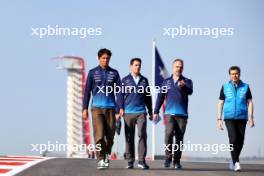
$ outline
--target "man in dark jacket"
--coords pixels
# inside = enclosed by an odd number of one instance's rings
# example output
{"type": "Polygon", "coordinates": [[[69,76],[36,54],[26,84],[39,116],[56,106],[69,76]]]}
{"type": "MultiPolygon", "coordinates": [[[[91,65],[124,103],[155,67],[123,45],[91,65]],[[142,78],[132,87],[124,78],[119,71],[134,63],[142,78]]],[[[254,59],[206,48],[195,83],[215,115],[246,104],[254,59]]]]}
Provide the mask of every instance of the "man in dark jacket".
{"type": "Polygon", "coordinates": [[[188,115],[188,96],[192,94],[193,90],[193,85],[192,80],[187,78],[182,75],[184,63],[182,59],[177,59],[173,61],[173,72],[172,76],[168,78],[163,81],[162,86],[167,86],[167,93],[161,92],[158,95],[154,112],[153,120],[159,119],[159,110],[165,99],[166,101],[166,105],[165,114],[167,121],[165,128],[165,142],[166,148],[165,152],[166,158],[164,165],[165,168],[169,168],[172,161],[172,157],[174,158],[173,165],[175,169],[181,169],[182,167],[180,163],[181,155],[182,154],[181,150],[181,146],[183,143],[183,139],[187,123],[188,115]],[[175,134],[176,139],[176,143],[177,149],[172,152],[172,148],[173,144],[173,138],[175,134]]]}
{"type": "Polygon", "coordinates": [[[88,116],[88,108],[91,95],[92,93],[93,97],[91,106],[94,140],[96,145],[101,145],[101,151],[96,151],[96,155],[98,162],[97,169],[104,169],[109,167],[109,157],[113,145],[115,132],[115,113],[116,103],[115,96],[116,96],[114,91],[108,92],[108,90],[114,90],[114,86],[120,86],[120,79],[118,71],[114,69],[109,66],[109,62],[112,54],[110,50],[103,48],[105,49],[100,49],[98,53],[99,65],[89,71],[87,78],[84,97],[83,102],[83,117],[85,120],[88,116]]]}
{"type": "Polygon", "coordinates": [[[131,73],[122,79],[121,83],[124,91],[121,95],[118,102],[119,102],[121,108],[120,110],[120,114],[123,115],[125,126],[126,149],[126,153],[125,155],[128,162],[127,168],[130,169],[134,168],[135,154],[135,146],[134,142],[135,132],[135,128],[137,125],[139,139],[138,144],[138,167],[144,169],[149,169],[149,166],[146,164],[145,159],[147,151],[147,135],[146,131],[147,127],[147,112],[152,120],[152,102],[149,84],[147,78],[140,74],[141,66],[141,58],[133,58],[130,62],[131,73]],[[147,106],[148,111],[149,112],[145,111],[147,106]]]}

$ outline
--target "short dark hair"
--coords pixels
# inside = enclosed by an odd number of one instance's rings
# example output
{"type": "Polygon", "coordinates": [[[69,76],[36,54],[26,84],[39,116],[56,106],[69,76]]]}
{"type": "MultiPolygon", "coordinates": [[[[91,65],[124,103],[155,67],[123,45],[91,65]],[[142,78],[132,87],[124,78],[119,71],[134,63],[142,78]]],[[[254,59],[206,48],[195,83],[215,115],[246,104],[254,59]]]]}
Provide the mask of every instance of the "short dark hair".
{"type": "Polygon", "coordinates": [[[130,61],[130,65],[133,65],[134,61],[136,61],[140,62],[141,65],[141,61],[142,62],[140,58],[132,58],[130,61]]]}
{"type": "Polygon", "coordinates": [[[106,54],[111,57],[112,55],[111,51],[110,50],[106,48],[103,48],[99,50],[98,53],[98,58],[99,58],[104,54],[106,54]]]}
{"type": "Polygon", "coordinates": [[[228,73],[230,74],[232,70],[237,70],[239,73],[240,75],[241,69],[240,71],[240,67],[236,66],[231,66],[229,69],[228,73]]]}
{"type": "Polygon", "coordinates": [[[184,61],[181,59],[178,58],[174,60],[173,63],[177,62],[181,62],[182,64],[183,65],[184,65],[184,61]]]}

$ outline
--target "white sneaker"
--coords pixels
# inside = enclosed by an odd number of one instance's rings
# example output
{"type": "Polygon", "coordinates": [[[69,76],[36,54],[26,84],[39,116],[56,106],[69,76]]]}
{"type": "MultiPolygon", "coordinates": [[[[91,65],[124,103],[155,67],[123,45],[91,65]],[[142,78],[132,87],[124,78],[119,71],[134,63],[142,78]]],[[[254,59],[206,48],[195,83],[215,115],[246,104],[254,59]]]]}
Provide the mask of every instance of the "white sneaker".
{"type": "Polygon", "coordinates": [[[236,172],[241,170],[241,167],[239,162],[236,162],[234,166],[234,171],[236,171],[236,172]]]}
{"type": "Polygon", "coordinates": [[[97,165],[97,169],[103,169],[107,168],[103,159],[99,161],[97,165]]]}
{"type": "Polygon", "coordinates": [[[229,163],[229,169],[233,171],[234,169],[234,165],[232,161],[229,163]]]}
{"type": "Polygon", "coordinates": [[[109,159],[109,155],[107,154],[106,154],[104,162],[105,166],[105,167],[109,168],[109,163],[110,163],[109,159]]]}

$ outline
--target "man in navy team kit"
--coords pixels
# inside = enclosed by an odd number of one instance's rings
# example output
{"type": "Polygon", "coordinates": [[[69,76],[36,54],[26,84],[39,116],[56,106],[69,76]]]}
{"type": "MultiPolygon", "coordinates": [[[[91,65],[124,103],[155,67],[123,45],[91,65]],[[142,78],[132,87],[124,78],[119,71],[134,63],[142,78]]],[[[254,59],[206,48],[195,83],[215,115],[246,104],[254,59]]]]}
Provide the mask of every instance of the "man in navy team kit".
{"type": "Polygon", "coordinates": [[[182,59],[177,59],[173,61],[173,72],[172,76],[168,78],[163,81],[162,86],[167,86],[167,93],[161,92],[158,95],[154,112],[153,120],[157,120],[159,117],[159,110],[165,99],[166,101],[166,105],[165,114],[167,121],[165,128],[165,140],[166,148],[165,152],[166,158],[164,164],[164,168],[169,168],[171,164],[173,157],[173,165],[175,169],[181,169],[182,167],[180,163],[181,155],[182,153],[180,149],[183,143],[183,139],[187,123],[188,115],[188,96],[193,93],[193,84],[191,80],[187,78],[182,75],[184,63],[182,59]],[[172,152],[173,138],[175,134],[176,140],[177,149],[175,149],[173,154],[172,152]]]}
{"type": "Polygon", "coordinates": [[[152,120],[152,102],[149,84],[147,78],[140,74],[141,64],[141,58],[133,58],[130,62],[131,73],[122,79],[122,83],[123,91],[118,99],[121,109],[120,110],[120,114],[124,119],[125,127],[126,149],[125,156],[128,161],[127,169],[134,169],[135,153],[135,146],[134,142],[135,132],[135,128],[137,125],[139,139],[138,144],[138,167],[144,169],[149,169],[149,166],[146,164],[145,159],[147,151],[147,134],[146,130],[147,126],[147,112],[152,120]],[[149,112],[145,111],[147,106],[148,111],[149,112]]]}
{"type": "Polygon", "coordinates": [[[115,112],[116,104],[115,95],[114,91],[108,93],[109,87],[113,90],[115,86],[120,86],[120,79],[118,71],[114,69],[109,66],[109,62],[112,54],[110,50],[104,48],[99,50],[98,52],[99,66],[94,68],[89,71],[87,78],[83,103],[83,118],[86,119],[88,118],[88,109],[90,98],[92,93],[93,97],[91,105],[92,118],[93,126],[93,131],[95,144],[101,146],[101,151],[96,151],[96,155],[98,162],[97,169],[104,169],[109,167],[109,160],[108,158],[111,153],[112,146],[113,146],[115,131],[115,112]]]}

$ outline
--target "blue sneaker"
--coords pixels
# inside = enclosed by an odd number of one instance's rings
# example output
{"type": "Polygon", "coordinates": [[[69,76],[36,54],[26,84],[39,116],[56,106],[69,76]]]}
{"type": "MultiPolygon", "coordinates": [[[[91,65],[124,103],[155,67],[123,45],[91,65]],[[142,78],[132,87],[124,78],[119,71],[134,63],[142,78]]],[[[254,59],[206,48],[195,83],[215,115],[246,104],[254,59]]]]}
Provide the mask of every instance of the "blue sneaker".
{"type": "Polygon", "coordinates": [[[164,168],[170,168],[171,162],[171,160],[167,159],[166,159],[164,163],[164,168]]]}

